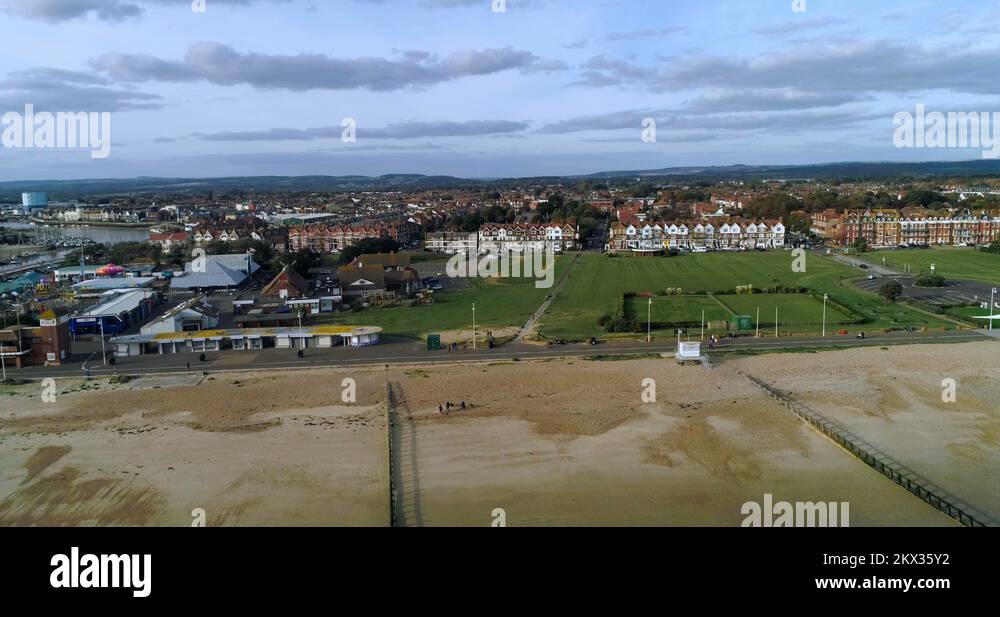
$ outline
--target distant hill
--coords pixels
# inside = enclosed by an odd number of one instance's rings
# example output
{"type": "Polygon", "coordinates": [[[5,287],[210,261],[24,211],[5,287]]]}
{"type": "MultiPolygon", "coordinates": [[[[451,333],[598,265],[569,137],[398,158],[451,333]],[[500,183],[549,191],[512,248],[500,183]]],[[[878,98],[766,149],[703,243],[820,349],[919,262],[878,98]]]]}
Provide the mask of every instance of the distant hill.
{"type": "Polygon", "coordinates": [[[0,199],[7,202],[19,200],[21,192],[36,191],[48,192],[52,201],[99,195],[154,194],[202,195],[209,191],[224,192],[231,190],[254,191],[261,193],[281,192],[414,190],[538,183],[555,183],[585,180],[644,180],[675,183],[688,182],[730,180],[870,180],[893,178],[964,177],[972,178],[1000,174],[1000,160],[972,160],[972,161],[905,163],[881,162],[850,162],[808,165],[762,166],[734,165],[730,166],[676,167],[648,170],[629,170],[609,171],[583,175],[485,179],[468,179],[449,176],[432,176],[417,174],[390,174],[379,176],[263,176],[207,178],[167,178],[143,177],[128,179],[97,179],[0,182],[0,199]]]}

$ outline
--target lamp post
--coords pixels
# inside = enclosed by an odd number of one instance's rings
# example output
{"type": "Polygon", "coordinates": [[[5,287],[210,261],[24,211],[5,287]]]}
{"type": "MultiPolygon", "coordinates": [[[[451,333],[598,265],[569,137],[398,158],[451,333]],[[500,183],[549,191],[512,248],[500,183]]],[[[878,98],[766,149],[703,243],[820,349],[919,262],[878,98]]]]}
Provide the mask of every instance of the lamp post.
{"type": "Polygon", "coordinates": [[[826,314],[826,303],[829,295],[825,293],[823,299],[823,323],[822,336],[825,337],[825,332],[826,332],[825,328],[826,314]]]}
{"type": "Polygon", "coordinates": [[[475,350],[477,349],[476,334],[476,325],[475,314],[476,310],[475,307],[475,303],[473,303],[472,306],[473,331],[473,349],[475,350]]]}
{"type": "Polygon", "coordinates": [[[991,296],[989,316],[992,317],[989,321],[989,331],[993,331],[993,325],[994,319],[992,319],[994,315],[995,306],[994,299],[997,292],[997,288],[993,287],[991,292],[991,296]]]}
{"type": "Polygon", "coordinates": [[[701,339],[703,342],[704,338],[705,318],[705,310],[704,308],[702,312],[701,327],[701,339]]]}
{"type": "Polygon", "coordinates": [[[652,299],[651,296],[648,300],[647,321],[647,343],[651,343],[651,311],[652,299]]]}
{"type": "Polygon", "coordinates": [[[758,305],[757,309],[756,320],[756,327],[755,338],[760,338],[760,308],[758,305]]]}
{"type": "Polygon", "coordinates": [[[103,326],[103,316],[98,316],[99,326],[100,330],[102,353],[102,365],[105,366],[107,365],[107,361],[105,347],[105,338],[103,326]]]}

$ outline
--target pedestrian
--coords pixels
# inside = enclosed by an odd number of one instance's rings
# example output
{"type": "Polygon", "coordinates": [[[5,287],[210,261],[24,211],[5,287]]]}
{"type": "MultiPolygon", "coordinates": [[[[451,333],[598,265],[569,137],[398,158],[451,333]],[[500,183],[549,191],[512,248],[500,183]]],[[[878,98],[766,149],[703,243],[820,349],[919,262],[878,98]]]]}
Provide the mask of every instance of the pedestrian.
{"type": "Polygon", "coordinates": [[[439,413],[442,414],[444,413],[444,410],[442,405],[439,405],[439,413]]]}
{"type": "Polygon", "coordinates": [[[447,401],[446,404],[446,408],[449,412],[452,406],[452,405],[450,401],[447,401]]]}
{"type": "Polygon", "coordinates": [[[190,372],[190,362],[186,362],[187,372],[190,372]]]}
{"type": "Polygon", "coordinates": [[[466,409],[466,404],[464,400],[462,400],[461,403],[461,409],[464,410],[466,409]]]}

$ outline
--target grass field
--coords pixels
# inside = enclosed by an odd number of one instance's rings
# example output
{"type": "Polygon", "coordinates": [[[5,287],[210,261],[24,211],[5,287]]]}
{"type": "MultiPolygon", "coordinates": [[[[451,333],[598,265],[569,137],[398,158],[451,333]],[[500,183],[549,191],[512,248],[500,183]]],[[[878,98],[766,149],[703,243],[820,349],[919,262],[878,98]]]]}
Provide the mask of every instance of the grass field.
{"type": "MultiPolygon", "coordinates": [[[[611,257],[595,253],[580,253],[577,264],[541,321],[540,332],[547,337],[583,340],[591,336],[609,337],[608,333],[596,323],[603,314],[616,312],[628,293],[655,292],[678,287],[684,290],[681,296],[652,295],[651,318],[654,334],[672,335],[675,327],[693,327],[701,322],[703,310],[707,321],[728,321],[734,312],[755,317],[758,304],[761,311],[761,328],[773,332],[775,307],[779,313],[779,330],[784,333],[819,333],[822,326],[822,293],[829,293],[832,300],[827,307],[828,330],[857,317],[837,307],[837,302],[858,313],[864,324],[850,328],[871,330],[905,327],[952,328],[956,325],[884,300],[854,287],[848,279],[857,278],[859,273],[828,258],[809,255],[806,273],[791,272],[791,252],[714,254],[651,258],[611,257]],[[746,295],[722,294],[715,299],[706,292],[725,292],[750,283],[757,289],[782,285],[808,288],[816,294],[758,294],[746,295]]],[[[471,288],[436,292],[434,305],[364,310],[319,318],[321,323],[382,326],[388,335],[419,339],[427,334],[472,328],[472,303],[476,305],[476,323],[480,330],[522,326],[552,290],[535,288],[533,279],[471,279],[471,288]]],[[[639,323],[646,325],[648,300],[642,297],[629,298],[626,307],[639,323]]],[[[565,256],[557,259],[555,281],[564,274],[572,258],[565,256]]],[[[639,334],[622,334],[611,336],[634,337],[639,334]]]]}
{"type": "Polygon", "coordinates": [[[652,298],[652,305],[649,305],[647,298],[635,297],[627,300],[631,313],[641,322],[645,324],[648,314],[653,324],[660,324],[662,328],[683,327],[690,327],[696,324],[700,324],[703,312],[706,322],[729,320],[731,316],[730,312],[718,302],[705,295],[699,296],[656,296],[652,298]]]}
{"type": "Polygon", "coordinates": [[[903,272],[907,264],[911,273],[915,274],[930,270],[930,265],[935,264],[937,273],[948,279],[963,279],[980,280],[995,284],[1000,284],[1000,255],[992,254],[970,248],[944,247],[940,248],[874,251],[860,255],[861,260],[880,265],[884,262],[886,267],[903,272]]]}
{"type": "MultiPolygon", "coordinates": [[[[822,330],[823,307],[822,296],[816,297],[805,294],[774,294],[770,295],[755,294],[722,296],[718,298],[737,314],[748,315],[755,319],[759,307],[761,327],[773,329],[775,325],[776,308],[779,329],[798,330],[804,327],[815,330],[817,325],[822,330]]],[[[852,324],[856,319],[828,302],[827,309],[827,326],[836,325],[852,324]]]]}
{"type": "MultiPolygon", "coordinates": [[[[522,326],[539,307],[551,290],[547,289],[536,289],[533,278],[484,279],[471,277],[472,288],[468,289],[435,293],[433,304],[408,307],[374,308],[337,315],[323,315],[318,323],[366,325],[382,327],[387,334],[418,339],[429,333],[472,328],[472,305],[476,305],[476,325],[480,330],[522,326]]],[[[571,261],[569,257],[559,257],[556,261],[555,277],[557,281],[571,261]]]]}
{"type": "MultiPolygon", "coordinates": [[[[655,292],[669,288],[681,288],[687,297],[653,296],[653,324],[683,321],[698,323],[701,319],[701,309],[714,310],[706,301],[692,302],[689,295],[716,291],[725,292],[750,283],[758,289],[777,286],[804,287],[819,295],[817,300],[801,294],[725,296],[725,302],[733,301],[733,310],[756,317],[756,304],[761,303],[761,323],[774,326],[774,308],[778,306],[780,331],[800,333],[821,331],[822,293],[828,293],[835,302],[827,303],[828,325],[854,319],[835,306],[839,303],[859,313],[866,323],[855,328],[871,330],[906,327],[951,328],[953,324],[900,305],[887,303],[878,296],[855,288],[849,280],[859,276],[857,271],[824,257],[812,255],[808,257],[806,273],[792,272],[791,252],[777,251],[766,253],[715,253],[652,258],[612,257],[590,253],[581,255],[577,266],[541,321],[541,332],[546,336],[579,340],[591,336],[608,336],[596,322],[603,314],[616,312],[625,293],[655,292]]],[[[646,321],[645,298],[632,300],[635,319],[646,321]]],[[[725,311],[705,315],[708,320],[729,318],[725,311]]],[[[672,332],[673,325],[667,325],[659,333],[672,332]]]]}

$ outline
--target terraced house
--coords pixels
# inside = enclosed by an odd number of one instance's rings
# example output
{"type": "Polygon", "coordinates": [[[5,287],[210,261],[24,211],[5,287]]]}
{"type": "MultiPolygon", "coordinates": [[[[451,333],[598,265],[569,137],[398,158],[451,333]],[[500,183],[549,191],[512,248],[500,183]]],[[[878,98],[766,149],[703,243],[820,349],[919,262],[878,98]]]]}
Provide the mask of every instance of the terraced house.
{"type": "Polygon", "coordinates": [[[870,248],[881,248],[911,245],[966,246],[989,244],[1000,239],[1000,211],[974,213],[970,212],[933,214],[905,213],[894,210],[879,210],[875,211],[850,211],[845,213],[841,221],[839,243],[844,246],[853,246],[862,238],[870,248]]]}
{"type": "Polygon", "coordinates": [[[376,238],[385,237],[394,239],[403,246],[411,245],[414,236],[419,237],[420,227],[413,223],[406,222],[395,224],[378,223],[370,225],[329,225],[321,224],[291,227],[288,231],[288,246],[290,251],[296,252],[308,249],[322,253],[339,252],[367,238],[376,238]]]}
{"type": "Polygon", "coordinates": [[[615,252],[628,252],[640,254],[656,254],[672,249],[698,251],[766,249],[784,248],[785,243],[785,227],[780,220],[761,221],[729,220],[712,223],[692,222],[650,223],[636,221],[611,223],[606,251],[615,252]]]}
{"type": "Polygon", "coordinates": [[[479,253],[496,253],[508,250],[518,252],[526,250],[543,251],[550,249],[556,254],[576,248],[579,240],[578,228],[570,224],[553,223],[543,224],[503,224],[489,223],[481,226],[478,233],[479,253]]]}

